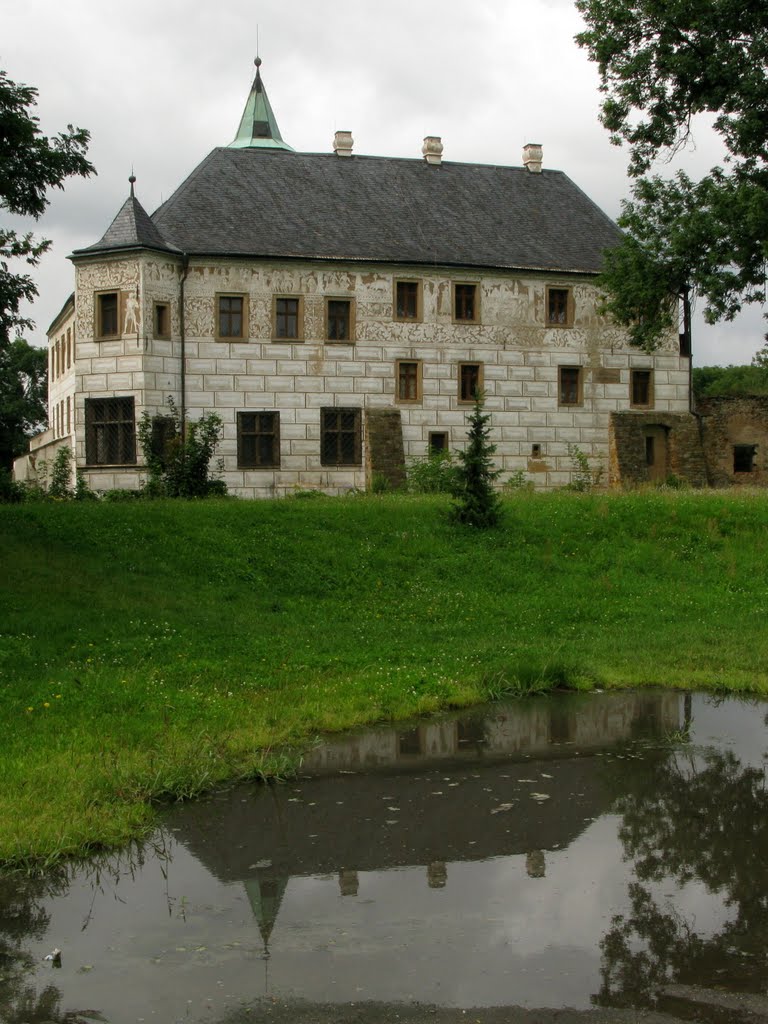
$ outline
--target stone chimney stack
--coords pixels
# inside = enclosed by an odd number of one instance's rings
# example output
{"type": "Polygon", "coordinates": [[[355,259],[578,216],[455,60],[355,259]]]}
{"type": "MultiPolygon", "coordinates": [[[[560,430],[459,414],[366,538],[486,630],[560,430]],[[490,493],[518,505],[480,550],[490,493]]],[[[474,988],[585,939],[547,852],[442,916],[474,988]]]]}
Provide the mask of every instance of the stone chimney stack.
{"type": "Polygon", "coordinates": [[[432,136],[428,136],[423,139],[422,153],[427,163],[435,165],[440,165],[442,160],[443,145],[440,137],[432,136]]]}
{"type": "Polygon", "coordinates": [[[524,146],[523,151],[523,163],[529,172],[534,173],[541,173],[542,169],[543,153],[543,147],[539,144],[529,143],[524,146]]]}
{"type": "Polygon", "coordinates": [[[336,131],[334,137],[333,146],[335,154],[340,157],[350,157],[352,154],[354,140],[350,131],[336,131]]]}

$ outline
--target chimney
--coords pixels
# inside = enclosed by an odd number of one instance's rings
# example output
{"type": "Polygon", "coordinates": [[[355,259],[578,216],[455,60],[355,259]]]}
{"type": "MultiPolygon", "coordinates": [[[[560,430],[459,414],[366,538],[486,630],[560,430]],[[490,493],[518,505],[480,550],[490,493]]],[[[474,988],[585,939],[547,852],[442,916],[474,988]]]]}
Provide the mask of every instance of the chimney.
{"type": "Polygon", "coordinates": [[[352,154],[353,144],[354,140],[350,131],[336,131],[334,136],[333,147],[337,156],[342,157],[350,157],[352,154]]]}
{"type": "Polygon", "coordinates": [[[524,146],[523,151],[523,163],[529,172],[534,173],[542,173],[543,147],[539,144],[529,143],[524,146]]]}
{"type": "Polygon", "coordinates": [[[428,136],[423,139],[422,153],[427,163],[435,165],[440,165],[442,159],[443,145],[440,137],[432,136],[428,136]]]}

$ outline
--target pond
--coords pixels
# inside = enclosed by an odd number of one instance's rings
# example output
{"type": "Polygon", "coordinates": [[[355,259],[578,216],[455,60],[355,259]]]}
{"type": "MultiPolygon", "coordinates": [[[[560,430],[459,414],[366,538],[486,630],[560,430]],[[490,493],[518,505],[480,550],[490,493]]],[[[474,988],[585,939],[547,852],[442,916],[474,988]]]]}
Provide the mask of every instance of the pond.
{"type": "Polygon", "coordinates": [[[298,778],[280,785],[236,787],[169,810],[151,842],[40,878],[0,877],[0,1019],[6,1024],[97,1021],[122,1022],[365,1021],[625,1021],[645,1020],[754,1021],[768,1018],[768,799],[765,786],[768,704],[657,691],[554,696],[345,737],[309,753],[298,778]],[[57,948],[61,958],[42,959],[57,948]]]}

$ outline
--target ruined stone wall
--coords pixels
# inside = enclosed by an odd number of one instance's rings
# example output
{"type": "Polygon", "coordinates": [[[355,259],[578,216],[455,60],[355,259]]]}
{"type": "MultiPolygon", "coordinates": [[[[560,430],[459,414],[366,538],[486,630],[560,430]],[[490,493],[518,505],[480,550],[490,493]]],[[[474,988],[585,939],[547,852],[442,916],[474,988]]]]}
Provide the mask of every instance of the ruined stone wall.
{"type": "Polygon", "coordinates": [[[657,410],[645,412],[612,413],[610,423],[610,483],[614,485],[634,485],[652,482],[646,459],[645,437],[647,428],[661,428],[666,432],[667,460],[665,476],[673,475],[687,481],[691,486],[702,487],[707,485],[708,479],[701,439],[699,422],[696,416],[686,413],[664,413],[657,410]]]}
{"type": "Polygon", "coordinates": [[[768,397],[746,396],[702,399],[697,402],[697,411],[702,418],[702,437],[709,478],[711,486],[748,485],[768,486],[768,397]],[[751,471],[736,471],[734,465],[735,446],[753,447],[754,451],[751,471]]]}

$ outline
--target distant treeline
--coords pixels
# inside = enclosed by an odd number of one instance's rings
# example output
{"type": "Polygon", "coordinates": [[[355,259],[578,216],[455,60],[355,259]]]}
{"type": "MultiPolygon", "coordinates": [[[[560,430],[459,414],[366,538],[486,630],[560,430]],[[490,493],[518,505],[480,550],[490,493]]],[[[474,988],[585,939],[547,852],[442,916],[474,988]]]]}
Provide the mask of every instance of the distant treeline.
{"type": "Polygon", "coordinates": [[[768,395],[768,345],[756,353],[750,365],[740,365],[696,367],[692,372],[693,393],[698,398],[749,395],[768,395]]]}

